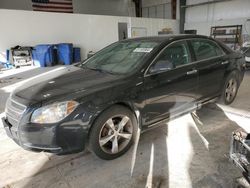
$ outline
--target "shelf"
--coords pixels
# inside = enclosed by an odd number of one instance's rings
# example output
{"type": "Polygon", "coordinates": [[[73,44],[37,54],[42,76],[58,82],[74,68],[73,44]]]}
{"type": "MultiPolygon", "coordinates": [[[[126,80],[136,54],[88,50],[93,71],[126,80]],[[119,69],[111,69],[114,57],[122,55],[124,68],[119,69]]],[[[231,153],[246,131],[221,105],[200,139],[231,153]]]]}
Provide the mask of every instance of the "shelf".
{"type": "Polygon", "coordinates": [[[210,34],[210,36],[226,44],[234,45],[233,46],[234,50],[235,49],[239,46],[241,45],[241,39],[242,29],[242,25],[228,25],[226,26],[217,26],[211,27],[210,34]]]}
{"type": "Polygon", "coordinates": [[[225,28],[230,28],[241,27],[243,25],[228,25],[226,26],[215,26],[212,28],[220,28],[218,29],[225,28]]]}
{"type": "Polygon", "coordinates": [[[226,36],[231,35],[229,36],[239,35],[237,33],[233,33],[219,34],[214,33],[211,35],[216,35],[221,36],[225,35],[226,36]]]}
{"type": "Polygon", "coordinates": [[[227,43],[238,43],[238,39],[236,38],[214,38],[222,42],[227,43]]]}
{"type": "Polygon", "coordinates": [[[226,44],[235,44],[235,42],[225,41],[220,41],[226,44]]]}
{"type": "Polygon", "coordinates": [[[221,41],[220,39],[220,42],[227,44],[235,44],[235,42],[229,41],[221,41]]]}

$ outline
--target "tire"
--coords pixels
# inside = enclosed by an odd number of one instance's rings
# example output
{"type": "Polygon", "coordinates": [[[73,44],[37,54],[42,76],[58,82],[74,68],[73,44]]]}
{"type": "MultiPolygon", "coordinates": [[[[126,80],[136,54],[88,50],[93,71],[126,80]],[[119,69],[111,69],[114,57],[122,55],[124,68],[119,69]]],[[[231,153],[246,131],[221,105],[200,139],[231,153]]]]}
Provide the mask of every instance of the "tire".
{"type": "Polygon", "coordinates": [[[99,157],[99,158],[107,160],[111,160],[119,157],[129,150],[134,141],[135,137],[138,127],[137,121],[135,116],[128,108],[118,105],[116,105],[106,110],[97,118],[92,127],[90,132],[89,141],[89,149],[99,157]]]}
{"type": "Polygon", "coordinates": [[[231,104],[234,100],[238,92],[239,84],[239,77],[237,72],[235,71],[231,73],[227,76],[225,83],[223,87],[223,89],[220,100],[220,103],[227,105],[231,104]]]}

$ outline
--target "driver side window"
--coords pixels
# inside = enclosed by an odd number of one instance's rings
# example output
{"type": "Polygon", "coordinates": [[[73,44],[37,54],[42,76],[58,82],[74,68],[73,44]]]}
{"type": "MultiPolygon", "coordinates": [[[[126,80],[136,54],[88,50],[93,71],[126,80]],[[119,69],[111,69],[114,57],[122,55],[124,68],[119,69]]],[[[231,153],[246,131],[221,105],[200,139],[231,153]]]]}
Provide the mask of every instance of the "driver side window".
{"type": "Polygon", "coordinates": [[[171,70],[175,68],[189,63],[190,61],[190,55],[187,48],[186,42],[182,41],[178,42],[177,42],[169,46],[161,52],[161,53],[151,67],[150,66],[149,72],[152,73],[162,72],[167,70],[171,70]]]}

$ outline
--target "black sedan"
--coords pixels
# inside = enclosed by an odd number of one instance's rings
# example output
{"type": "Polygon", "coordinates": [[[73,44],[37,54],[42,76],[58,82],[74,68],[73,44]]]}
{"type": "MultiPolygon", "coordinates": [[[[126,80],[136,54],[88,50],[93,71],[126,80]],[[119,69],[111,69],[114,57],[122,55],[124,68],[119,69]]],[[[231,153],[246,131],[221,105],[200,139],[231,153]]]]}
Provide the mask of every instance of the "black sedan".
{"type": "Polygon", "coordinates": [[[221,43],[205,36],[191,35],[177,35],[173,36],[152,37],[131,39],[113,43],[82,63],[63,68],[46,75],[35,78],[15,90],[11,95],[6,104],[6,116],[3,121],[6,132],[16,143],[28,150],[52,152],[58,154],[64,154],[82,151],[86,146],[98,156],[104,159],[113,159],[120,156],[128,150],[132,144],[138,129],[143,131],[159,125],[170,118],[176,117],[182,114],[190,112],[208,101],[218,98],[225,104],[231,104],[236,96],[239,87],[244,75],[244,68],[245,64],[243,56],[231,50],[221,43]]]}

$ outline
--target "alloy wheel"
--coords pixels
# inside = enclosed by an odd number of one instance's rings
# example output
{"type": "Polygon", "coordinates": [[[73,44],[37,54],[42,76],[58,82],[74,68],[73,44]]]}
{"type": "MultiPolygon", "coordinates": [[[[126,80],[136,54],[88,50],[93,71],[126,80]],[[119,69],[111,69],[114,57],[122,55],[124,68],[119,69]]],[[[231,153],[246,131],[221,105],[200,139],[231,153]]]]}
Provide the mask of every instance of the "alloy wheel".
{"type": "Polygon", "coordinates": [[[234,98],[236,96],[237,90],[237,82],[235,78],[231,78],[228,82],[226,86],[225,94],[225,98],[227,102],[231,102],[234,98]]]}
{"type": "Polygon", "coordinates": [[[133,134],[133,127],[132,122],[128,116],[122,115],[117,115],[108,119],[104,124],[101,129],[99,136],[99,144],[102,150],[107,153],[110,154],[116,154],[123,150],[130,142],[132,138],[133,134]]]}

